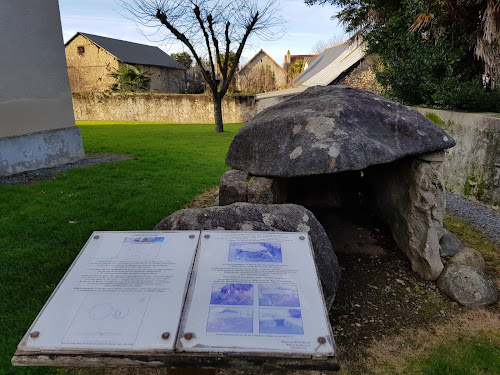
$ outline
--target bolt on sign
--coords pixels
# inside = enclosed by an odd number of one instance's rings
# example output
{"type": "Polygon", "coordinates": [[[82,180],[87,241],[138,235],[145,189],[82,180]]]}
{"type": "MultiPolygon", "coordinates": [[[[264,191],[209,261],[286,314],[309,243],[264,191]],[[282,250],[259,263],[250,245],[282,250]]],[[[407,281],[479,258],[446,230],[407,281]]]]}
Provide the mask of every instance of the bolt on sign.
{"type": "Polygon", "coordinates": [[[20,343],[12,361],[14,365],[81,366],[116,366],[130,365],[177,367],[198,367],[245,366],[258,363],[277,368],[296,368],[298,363],[311,369],[338,370],[338,361],[333,337],[320,287],[309,237],[304,233],[217,231],[154,231],[150,232],[97,232],[92,235],[20,343]]]}

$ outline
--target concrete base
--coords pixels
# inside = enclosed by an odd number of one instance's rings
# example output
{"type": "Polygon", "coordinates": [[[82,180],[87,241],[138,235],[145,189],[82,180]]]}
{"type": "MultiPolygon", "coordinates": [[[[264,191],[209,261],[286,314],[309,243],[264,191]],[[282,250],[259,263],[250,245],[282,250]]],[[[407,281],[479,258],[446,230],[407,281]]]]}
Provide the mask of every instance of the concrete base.
{"type": "Polygon", "coordinates": [[[23,172],[25,171],[51,167],[76,161],[85,156],[83,146],[80,129],[74,126],[66,128],[14,137],[0,138],[0,176],[4,176],[23,172]]]}

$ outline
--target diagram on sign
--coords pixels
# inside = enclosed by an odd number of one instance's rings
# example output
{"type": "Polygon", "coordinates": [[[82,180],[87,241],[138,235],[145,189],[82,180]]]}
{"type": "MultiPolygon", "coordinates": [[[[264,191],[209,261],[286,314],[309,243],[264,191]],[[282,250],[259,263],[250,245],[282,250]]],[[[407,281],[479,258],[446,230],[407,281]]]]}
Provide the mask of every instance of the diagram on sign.
{"type": "Polygon", "coordinates": [[[281,263],[282,261],[281,243],[257,242],[231,242],[230,244],[228,261],[233,262],[264,262],[281,263]]]}
{"type": "Polygon", "coordinates": [[[144,317],[145,312],[149,302],[150,295],[146,294],[89,294],[86,297],[75,316],[62,341],[63,344],[112,344],[133,345],[135,341],[144,317]]]}

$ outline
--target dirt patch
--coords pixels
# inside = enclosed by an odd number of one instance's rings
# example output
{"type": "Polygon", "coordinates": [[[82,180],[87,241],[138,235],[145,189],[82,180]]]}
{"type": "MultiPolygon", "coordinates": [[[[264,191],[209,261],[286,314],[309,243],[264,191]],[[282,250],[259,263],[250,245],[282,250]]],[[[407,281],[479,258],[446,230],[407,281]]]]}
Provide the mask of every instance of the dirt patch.
{"type": "Polygon", "coordinates": [[[195,197],[195,199],[184,208],[200,208],[218,205],[219,187],[217,186],[207,190],[195,197]]]}
{"type": "Polygon", "coordinates": [[[410,262],[396,245],[388,231],[372,215],[352,217],[344,214],[329,213],[325,215],[318,214],[318,218],[325,228],[339,259],[342,275],[334,304],[329,316],[336,340],[341,361],[356,362],[367,355],[368,348],[374,343],[389,337],[397,336],[411,329],[427,327],[445,322],[451,316],[462,311],[458,304],[441,295],[434,282],[424,280],[411,270],[410,262]]]}

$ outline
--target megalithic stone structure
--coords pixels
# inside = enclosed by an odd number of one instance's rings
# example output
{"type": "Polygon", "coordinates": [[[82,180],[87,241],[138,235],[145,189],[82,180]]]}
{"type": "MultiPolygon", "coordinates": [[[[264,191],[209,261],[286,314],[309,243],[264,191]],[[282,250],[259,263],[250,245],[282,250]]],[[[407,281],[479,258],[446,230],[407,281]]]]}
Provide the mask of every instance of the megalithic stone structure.
{"type": "Polygon", "coordinates": [[[3,0],[0,5],[0,87],[0,176],[64,164],[85,157],[80,130],[76,127],[73,112],[72,101],[67,72],[58,0],[3,0]]]}

